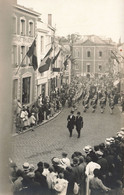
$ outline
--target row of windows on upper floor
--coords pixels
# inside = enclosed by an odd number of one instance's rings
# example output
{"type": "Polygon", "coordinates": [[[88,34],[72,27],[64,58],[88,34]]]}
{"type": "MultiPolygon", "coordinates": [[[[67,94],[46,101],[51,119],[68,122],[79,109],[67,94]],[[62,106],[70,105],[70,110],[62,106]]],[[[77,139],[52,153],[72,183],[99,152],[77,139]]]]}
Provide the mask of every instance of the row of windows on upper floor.
{"type": "Polygon", "coordinates": [[[18,25],[17,21],[18,23],[17,18],[16,16],[13,16],[12,21],[12,28],[13,34],[19,34],[23,36],[27,35],[28,36],[34,36],[35,34],[35,30],[34,21],[32,20],[28,20],[28,26],[27,24],[27,20],[23,17],[20,18],[19,25],[19,32],[18,29],[18,25]],[[28,34],[27,32],[28,29],[28,34]]]}
{"type": "MultiPolygon", "coordinates": [[[[76,57],[80,57],[80,52],[78,51],[74,51],[75,58],[76,57]]],[[[91,52],[92,51],[87,51],[87,57],[92,57],[91,52]]],[[[103,56],[103,55],[102,51],[99,51],[98,54],[100,58],[103,56]]]]}
{"type": "MultiPolygon", "coordinates": [[[[90,73],[91,71],[91,66],[92,65],[88,64],[86,66],[86,72],[90,73]]],[[[99,65],[98,66],[97,71],[100,73],[103,69],[101,64],[99,65]]],[[[80,70],[80,68],[79,64],[76,64],[74,68],[76,70],[80,70]]]]}
{"type": "Polygon", "coordinates": [[[29,65],[30,64],[30,60],[26,54],[29,49],[29,47],[24,46],[20,46],[20,47],[16,45],[13,45],[12,48],[12,53],[11,57],[13,66],[15,67],[21,64],[21,62],[23,66],[24,65],[28,64],[29,65]]]}
{"type": "MultiPolygon", "coordinates": [[[[25,46],[21,46],[13,45],[12,48],[12,57],[11,55],[12,59],[12,63],[14,66],[15,67],[19,65],[20,65],[21,62],[23,66],[24,65],[28,64],[28,65],[30,64],[30,60],[26,54],[29,49],[29,47],[25,46]]],[[[43,41],[41,36],[41,52],[43,52],[43,41]]],[[[61,60],[60,61],[59,59],[59,63],[62,67],[63,63],[61,60]]]]}

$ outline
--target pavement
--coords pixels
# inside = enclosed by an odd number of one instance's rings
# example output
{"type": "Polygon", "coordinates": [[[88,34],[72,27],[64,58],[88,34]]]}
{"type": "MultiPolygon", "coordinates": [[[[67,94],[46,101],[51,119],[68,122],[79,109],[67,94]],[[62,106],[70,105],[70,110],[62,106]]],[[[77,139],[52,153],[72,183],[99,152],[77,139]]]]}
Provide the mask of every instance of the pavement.
{"type": "MultiPolygon", "coordinates": [[[[124,120],[123,115],[119,109],[117,105],[115,107],[113,115],[110,114],[108,104],[106,107],[105,112],[101,115],[99,105],[95,113],[92,113],[90,108],[86,113],[83,113],[83,108],[81,103],[78,108],[78,111],[80,111],[84,119],[84,126],[81,132],[81,138],[77,139],[77,133],[75,129],[73,130],[73,134],[72,138],[69,137],[69,133],[67,129],[67,117],[70,112],[70,108],[64,108],[59,115],[43,125],[38,127],[33,131],[29,131],[23,134],[19,134],[18,136],[13,136],[11,141],[12,149],[11,157],[13,161],[15,161],[20,168],[24,162],[28,162],[32,164],[36,167],[37,163],[41,161],[50,163],[52,158],[52,157],[56,157],[61,158],[61,153],[64,151],[68,153],[68,157],[71,158],[71,155],[76,151],[84,152],[83,150],[84,146],[89,145],[93,146],[104,142],[107,137],[115,136],[117,132],[120,128],[124,126],[124,120]]],[[[78,112],[76,111],[75,114],[78,112]]]]}
{"type": "Polygon", "coordinates": [[[56,113],[51,117],[47,120],[45,120],[41,123],[36,125],[36,126],[28,128],[27,129],[22,131],[23,132],[17,133],[13,133],[12,136],[18,136],[18,135],[26,133],[26,132],[34,130],[40,126],[41,126],[49,122],[55,118],[60,114],[62,110],[61,110],[56,113]]]}

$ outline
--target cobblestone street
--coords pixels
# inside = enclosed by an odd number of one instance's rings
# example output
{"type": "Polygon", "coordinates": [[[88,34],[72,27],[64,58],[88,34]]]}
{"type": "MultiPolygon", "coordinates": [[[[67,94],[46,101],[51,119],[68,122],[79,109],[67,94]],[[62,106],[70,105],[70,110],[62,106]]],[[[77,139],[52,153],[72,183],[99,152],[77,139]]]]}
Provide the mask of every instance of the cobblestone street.
{"type": "MultiPolygon", "coordinates": [[[[75,151],[79,151],[83,153],[83,147],[88,144],[92,146],[104,142],[105,138],[116,135],[116,132],[120,130],[123,125],[122,123],[122,119],[120,111],[116,106],[113,115],[110,115],[108,105],[107,105],[104,113],[102,115],[100,112],[99,105],[95,113],[92,113],[90,108],[86,113],[82,113],[82,107],[81,103],[78,110],[80,110],[83,116],[84,120],[84,127],[82,130],[80,139],[77,139],[77,133],[75,129],[73,131],[73,137],[71,138],[69,137],[69,133],[66,127],[67,123],[67,117],[70,111],[70,108],[64,108],[60,114],[55,118],[51,121],[35,129],[35,131],[30,131],[23,134],[17,135],[19,136],[12,137],[12,159],[16,162],[19,167],[26,161],[32,163],[36,166],[37,162],[41,161],[46,162],[44,161],[50,162],[51,157],[61,157],[62,151],[66,151],[71,158],[71,154],[75,151]]],[[[78,111],[75,111],[75,115],[76,113],[78,111]]]]}

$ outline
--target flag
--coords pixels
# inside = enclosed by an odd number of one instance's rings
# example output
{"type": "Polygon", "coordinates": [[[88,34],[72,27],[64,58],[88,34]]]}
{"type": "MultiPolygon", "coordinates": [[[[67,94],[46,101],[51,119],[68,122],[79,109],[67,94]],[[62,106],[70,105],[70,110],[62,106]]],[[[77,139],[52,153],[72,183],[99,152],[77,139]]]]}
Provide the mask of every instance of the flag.
{"type": "Polygon", "coordinates": [[[42,73],[49,70],[50,64],[51,64],[51,60],[50,55],[53,50],[52,46],[45,56],[41,62],[41,64],[38,70],[39,70],[40,73],[42,73]]]}
{"type": "Polygon", "coordinates": [[[34,70],[36,70],[38,66],[37,61],[36,48],[36,40],[34,40],[26,55],[30,58],[31,57],[32,57],[31,62],[31,66],[33,66],[34,70]]]}
{"type": "Polygon", "coordinates": [[[112,50],[111,52],[114,56],[114,57],[118,64],[120,63],[116,55],[112,50]]]}
{"type": "Polygon", "coordinates": [[[45,63],[45,64],[40,66],[38,70],[39,70],[40,73],[42,73],[49,70],[50,65],[51,61],[51,60],[48,56],[48,58],[45,63]]]}
{"type": "Polygon", "coordinates": [[[52,64],[54,64],[58,57],[61,51],[60,49],[59,51],[55,57],[54,58],[52,62],[52,64]]]}
{"type": "Polygon", "coordinates": [[[47,53],[44,58],[45,58],[50,55],[53,50],[52,46],[47,53]]]}

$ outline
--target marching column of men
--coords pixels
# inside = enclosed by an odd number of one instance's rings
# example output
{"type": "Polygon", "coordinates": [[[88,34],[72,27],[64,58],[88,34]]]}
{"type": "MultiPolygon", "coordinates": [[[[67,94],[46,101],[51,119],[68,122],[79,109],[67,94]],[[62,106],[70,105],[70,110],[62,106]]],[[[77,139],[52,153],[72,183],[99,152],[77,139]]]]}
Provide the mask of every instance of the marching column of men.
{"type": "Polygon", "coordinates": [[[69,131],[70,135],[71,138],[72,136],[72,131],[73,133],[74,126],[76,126],[76,130],[78,134],[78,137],[76,138],[80,138],[80,134],[81,130],[83,127],[83,117],[82,117],[80,112],[77,112],[77,116],[75,118],[74,113],[74,111],[72,111],[71,111],[69,116],[68,114],[67,122],[68,120],[67,125],[67,127],[69,131]]]}

